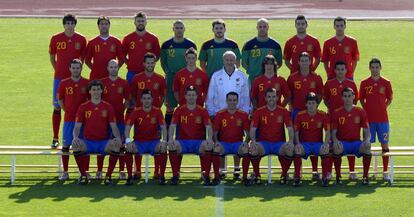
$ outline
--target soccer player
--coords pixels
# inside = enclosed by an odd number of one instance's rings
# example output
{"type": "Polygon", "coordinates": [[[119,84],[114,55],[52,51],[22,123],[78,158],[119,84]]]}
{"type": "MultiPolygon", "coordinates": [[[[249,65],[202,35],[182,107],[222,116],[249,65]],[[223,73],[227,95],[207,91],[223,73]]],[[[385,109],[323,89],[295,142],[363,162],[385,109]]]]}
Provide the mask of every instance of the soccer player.
{"type": "Polygon", "coordinates": [[[240,60],[241,56],[239,48],[236,42],[232,40],[225,37],[226,27],[224,21],[220,19],[221,20],[214,20],[212,23],[212,30],[214,34],[214,38],[207,41],[203,43],[200,53],[199,58],[201,67],[208,75],[210,79],[213,73],[219,70],[223,67],[223,58],[222,60],[223,54],[227,51],[231,51],[235,54],[237,59],[235,62],[238,68],[240,65],[240,60]]]}
{"type": "Polygon", "coordinates": [[[132,168],[133,163],[133,159],[132,155],[141,155],[140,160],[143,154],[150,154],[154,156],[155,164],[160,167],[159,174],[154,175],[159,178],[158,179],[160,185],[165,185],[165,180],[164,176],[167,160],[167,145],[166,141],[167,135],[167,127],[162,113],[159,108],[152,106],[153,99],[150,91],[145,88],[142,92],[141,97],[142,107],[136,108],[127,119],[126,124],[125,134],[127,150],[126,159],[128,175],[126,185],[130,185],[133,184],[132,168]],[[129,137],[132,126],[134,126],[134,142],[129,137]],[[161,134],[163,139],[160,142],[161,134]]]}
{"type": "Polygon", "coordinates": [[[173,86],[173,81],[175,76],[177,72],[186,67],[187,63],[185,58],[185,54],[188,49],[191,48],[197,49],[196,44],[191,40],[185,37],[184,36],[185,30],[185,26],[183,20],[178,20],[174,22],[173,27],[174,36],[170,39],[164,42],[161,46],[160,62],[166,77],[167,84],[166,107],[166,111],[165,118],[168,126],[171,120],[174,109],[178,103],[174,95],[173,86]]]}
{"type": "Polygon", "coordinates": [[[75,28],[77,23],[77,19],[74,15],[70,14],[66,14],[62,19],[64,31],[53,35],[50,41],[49,47],[50,61],[52,66],[54,70],[53,103],[54,109],[52,119],[53,133],[52,148],[57,148],[59,145],[59,131],[61,119],[61,109],[59,106],[58,101],[56,97],[58,90],[59,82],[71,76],[70,65],[73,59],[79,59],[83,61],[85,54],[86,47],[87,41],[85,37],[77,32],[75,32],[75,28]]]}
{"type": "Polygon", "coordinates": [[[292,74],[300,70],[299,61],[299,57],[301,53],[306,52],[309,54],[310,60],[310,70],[315,71],[318,66],[320,62],[321,54],[321,49],[320,44],[317,38],[309,34],[307,34],[307,30],[308,24],[306,17],[302,15],[298,15],[295,20],[295,25],[297,34],[293,36],[285,43],[284,52],[284,58],[286,66],[290,69],[290,73],[292,74]]]}
{"type": "Polygon", "coordinates": [[[144,67],[142,61],[146,53],[150,52],[156,55],[156,59],[158,59],[160,52],[160,48],[159,41],[156,35],[150,32],[146,31],[147,19],[147,15],[143,12],[138,12],[134,18],[134,23],[136,27],[135,31],[127,35],[123,38],[122,43],[126,63],[128,71],[126,78],[130,84],[135,75],[140,73],[144,71],[144,67]]]}
{"type": "Polygon", "coordinates": [[[251,89],[251,97],[252,103],[254,110],[261,107],[266,105],[265,97],[265,93],[268,88],[275,88],[277,91],[277,93],[283,95],[283,101],[280,101],[282,97],[278,96],[279,101],[276,103],[281,106],[285,107],[291,99],[291,94],[288,86],[286,80],[282,76],[278,75],[278,63],[274,56],[268,54],[264,60],[263,59],[262,66],[262,75],[256,78],[253,82],[251,89]]]}
{"type": "MultiPolygon", "coordinates": [[[[389,151],[389,124],[387,110],[388,106],[391,104],[393,97],[393,93],[391,83],[389,80],[381,76],[381,61],[377,58],[372,58],[369,63],[369,68],[371,72],[371,76],[362,81],[360,85],[360,101],[362,106],[367,114],[369,125],[371,132],[371,143],[375,143],[376,137],[377,136],[382,148],[382,152],[384,153],[389,151]]],[[[389,156],[383,156],[383,165],[384,179],[389,181],[388,170],[388,166],[389,156]]]]}
{"type": "Polygon", "coordinates": [[[370,131],[366,114],[364,110],[354,105],[355,92],[351,88],[347,87],[342,90],[342,97],[344,102],[344,106],[335,110],[332,120],[332,134],[335,171],[336,171],[336,183],[341,185],[341,156],[344,155],[352,154],[358,157],[363,156],[363,175],[362,184],[367,185],[369,184],[368,173],[370,165],[371,159],[370,131]],[[360,140],[360,136],[361,128],[363,131],[363,141],[360,140]]]}
{"type": "Polygon", "coordinates": [[[118,129],[116,125],[116,120],[113,108],[110,104],[102,100],[101,97],[104,87],[101,81],[97,80],[93,80],[88,84],[88,89],[91,99],[80,106],[77,112],[75,126],[73,132],[73,137],[72,146],[76,161],[81,175],[77,182],[80,184],[87,184],[89,181],[86,174],[89,163],[89,154],[93,153],[102,154],[109,154],[109,164],[104,182],[107,185],[112,184],[111,176],[114,169],[115,168],[122,143],[118,129]],[[109,130],[111,130],[114,137],[112,140],[110,137],[109,130]],[[80,138],[81,128],[83,132],[83,138],[80,138]]]}
{"type": "Polygon", "coordinates": [[[197,54],[195,48],[189,48],[185,53],[185,60],[187,65],[176,74],[174,78],[173,86],[174,96],[176,100],[180,106],[186,104],[185,95],[185,91],[188,86],[194,86],[197,90],[197,105],[204,107],[205,100],[206,100],[209,82],[208,75],[203,71],[196,66],[197,54]]]}
{"type": "MultiPolygon", "coordinates": [[[[169,157],[171,164],[173,175],[171,182],[172,185],[177,185],[179,182],[179,173],[183,154],[193,153],[202,156],[208,151],[211,152],[214,147],[213,136],[213,132],[208,112],[203,107],[196,105],[197,95],[197,89],[193,86],[189,86],[186,91],[185,97],[186,99],[186,104],[177,108],[174,112],[173,117],[168,132],[168,139],[169,157]],[[206,137],[206,131],[207,133],[207,140],[206,137]]],[[[205,171],[206,166],[204,165],[206,161],[200,159],[202,171],[205,171]]],[[[212,184],[217,186],[220,182],[220,179],[214,179],[212,184]]]]}
{"type": "Polygon", "coordinates": [[[269,26],[269,21],[264,18],[260,18],[257,22],[257,27],[256,25],[257,32],[257,36],[253,38],[246,42],[242,49],[242,65],[246,70],[246,71],[249,76],[250,85],[256,77],[260,76],[263,70],[262,68],[262,64],[264,60],[267,55],[272,55],[276,58],[278,67],[279,69],[282,65],[282,52],[280,44],[275,40],[268,36],[269,26]]]}
{"type": "Polygon", "coordinates": [[[109,34],[110,25],[110,21],[109,17],[104,16],[100,16],[97,21],[99,31],[99,35],[89,41],[86,50],[85,63],[91,70],[89,78],[91,80],[97,79],[101,79],[108,76],[107,65],[109,60],[114,59],[118,60],[119,67],[123,66],[124,60],[124,56],[121,42],[118,38],[113,36],[109,34]]]}
{"type": "Polygon", "coordinates": [[[351,36],[345,35],[346,19],[341,17],[334,18],[334,28],[336,32],[336,35],[325,41],[323,46],[322,57],[322,62],[324,62],[324,67],[327,74],[328,80],[335,78],[335,63],[338,61],[344,61],[347,67],[347,71],[346,78],[353,80],[355,70],[357,65],[357,61],[359,61],[359,52],[357,42],[357,40],[351,36]]]}
{"type": "MultiPolygon", "coordinates": [[[[60,82],[56,96],[57,101],[58,99],[59,106],[64,112],[63,137],[63,142],[62,153],[69,153],[70,146],[72,142],[73,138],[73,131],[75,124],[76,113],[79,106],[86,101],[87,101],[88,97],[87,88],[88,84],[88,80],[81,76],[82,66],[82,61],[78,59],[74,59],[70,64],[69,69],[71,73],[70,77],[65,79],[60,82]]],[[[69,155],[62,155],[62,160],[64,172],[60,178],[63,182],[69,178],[68,170],[69,160],[69,155]]]]}
{"type": "Polygon", "coordinates": [[[311,155],[316,156],[321,156],[322,162],[322,184],[327,186],[327,175],[329,171],[330,162],[329,157],[330,129],[330,121],[328,115],[324,112],[318,109],[320,99],[316,93],[309,92],[306,98],[306,109],[299,112],[294,121],[295,137],[295,152],[294,163],[295,169],[294,182],[294,186],[299,186],[300,184],[302,162],[302,158],[307,159],[307,157],[311,155]],[[325,138],[322,137],[325,132],[325,138]]]}
{"type": "MultiPolygon", "coordinates": [[[[248,185],[247,175],[250,162],[250,158],[248,154],[249,130],[250,121],[247,113],[241,110],[237,109],[238,100],[238,94],[235,92],[228,92],[226,98],[227,108],[220,111],[215,115],[213,128],[214,130],[214,140],[216,144],[211,154],[207,152],[205,156],[205,160],[212,159],[210,160],[213,164],[215,178],[219,178],[219,165],[220,161],[219,155],[223,156],[231,154],[236,156],[243,157],[243,182],[248,185]],[[244,135],[245,137],[243,142],[244,135]]],[[[209,177],[210,163],[208,163],[206,168],[205,177],[207,186],[209,182],[209,177]]],[[[234,178],[238,180],[240,169],[235,167],[234,178]]]]}
{"type": "MultiPolygon", "coordinates": [[[[107,63],[107,71],[110,75],[102,80],[104,87],[102,98],[105,101],[109,103],[113,106],[115,114],[117,127],[121,133],[121,138],[123,142],[124,140],[123,133],[125,129],[124,118],[125,109],[130,105],[131,95],[129,85],[127,81],[123,79],[118,76],[119,66],[118,60],[112,59],[107,63]]],[[[124,167],[125,163],[123,152],[119,157],[120,179],[125,179],[124,167]]],[[[102,179],[102,168],[104,159],[104,155],[98,155],[98,167],[97,178],[102,179]]],[[[121,149],[121,153],[125,150],[121,149]]]]}
{"type": "Polygon", "coordinates": [[[261,183],[260,176],[260,161],[263,156],[271,154],[277,155],[282,168],[282,172],[280,180],[281,184],[287,184],[287,173],[292,162],[294,151],[294,146],[293,142],[294,136],[294,132],[289,112],[283,107],[277,105],[278,97],[277,90],[274,88],[268,88],[265,93],[266,105],[257,109],[253,114],[253,118],[251,122],[250,132],[251,144],[250,144],[251,152],[250,150],[251,160],[255,176],[255,182],[259,184],[261,183]],[[287,143],[285,136],[285,126],[287,129],[289,138],[287,143]]]}

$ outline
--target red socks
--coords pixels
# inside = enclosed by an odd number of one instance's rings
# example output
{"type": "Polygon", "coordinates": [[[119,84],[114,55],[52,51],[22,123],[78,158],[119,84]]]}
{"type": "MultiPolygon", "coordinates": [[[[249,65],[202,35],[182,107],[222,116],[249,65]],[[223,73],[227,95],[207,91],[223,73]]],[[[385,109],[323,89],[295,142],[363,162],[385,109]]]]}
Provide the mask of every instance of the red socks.
{"type": "Polygon", "coordinates": [[[169,156],[170,161],[172,169],[172,172],[174,177],[178,177],[179,175],[180,168],[181,164],[181,158],[182,160],[181,156],[176,153],[170,153],[169,156]]]}
{"type": "Polygon", "coordinates": [[[310,156],[310,158],[312,166],[312,170],[313,172],[317,172],[318,170],[318,156],[310,156]]]}
{"type": "Polygon", "coordinates": [[[203,174],[205,177],[209,177],[210,175],[211,166],[212,160],[212,155],[209,153],[204,153],[204,154],[199,156],[200,158],[201,165],[201,169],[203,172],[203,174]]]}
{"type": "Polygon", "coordinates": [[[287,176],[287,173],[291,165],[292,161],[292,159],[290,159],[284,156],[278,156],[278,158],[282,168],[282,174],[280,175],[285,176],[287,176]]]}
{"type": "Polygon", "coordinates": [[[384,172],[388,171],[389,157],[390,156],[382,156],[383,164],[383,170],[384,172]]]}
{"type": "Polygon", "coordinates": [[[86,176],[86,166],[90,163],[88,162],[89,160],[89,155],[84,155],[82,156],[75,156],[75,159],[79,169],[79,171],[81,174],[81,176],[86,176]]]}
{"type": "Polygon", "coordinates": [[[69,155],[62,155],[62,162],[64,171],[66,172],[68,171],[69,159],[69,155]]]}
{"type": "Polygon", "coordinates": [[[107,170],[106,177],[111,177],[113,171],[115,167],[119,157],[118,155],[110,155],[109,160],[109,164],[107,170]]]}
{"type": "Polygon", "coordinates": [[[155,157],[160,159],[158,161],[159,163],[159,177],[164,177],[166,168],[167,160],[167,153],[163,153],[158,155],[155,157]]]}
{"type": "Polygon", "coordinates": [[[248,172],[251,159],[250,156],[246,156],[242,158],[242,165],[243,175],[243,179],[247,179],[248,172]]]}
{"type": "Polygon", "coordinates": [[[339,178],[341,177],[341,168],[342,158],[339,156],[334,156],[333,158],[333,162],[335,167],[336,177],[339,178]]]}
{"type": "Polygon", "coordinates": [[[97,171],[98,171],[102,172],[103,168],[104,161],[105,157],[104,155],[97,155],[97,171]]]}
{"type": "Polygon", "coordinates": [[[294,158],[294,165],[295,171],[294,178],[299,179],[300,179],[301,175],[302,159],[300,155],[296,155],[294,158]]]}
{"type": "Polygon", "coordinates": [[[139,176],[141,175],[141,169],[142,155],[135,154],[134,156],[135,158],[135,165],[136,169],[135,173],[139,176]]]}
{"type": "Polygon", "coordinates": [[[258,158],[252,159],[251,160],[253,166],[253,170],[255,174],[256,177],[260,177],[260,163],[261,157],[256,157],[258,158]]]}
{"type": "Polygon", "coordinates": [[[326,179],[327,177],[327,173],[330,172],[331,168],[329,167],[333,167],[331,165],[331,160],[329,156],[324,156],[326,157],[322,157],[322,179],[326,179]]]}
{"type": "Polygon", "coordinates": [[[217,155],[211,155],[211,160],[213,164],[214,173],[214,177],[215,179],[219,179],[220,177],[219,168],[220,170],[220,164],[221,156],[217,155]]]}
{"type": "Polygon", "coordinates": [[[368,177],[368,174],[370,166],[371,160],[371,156],[365,156],[364,154],[363,159],[363,177],[368,177]]]}
{"type": "Polygon", "coordinates": [[[351,172],[355,171],[355,156],[347,156],[349,167],[349,171],[351,172]]]}
{"type": "Polygon", "coordinates": [[[119,171],[124,171],[125,169],[125,153],[124,155],[120,155],[119,158],[119,171]]]}
{"type": "Polygon", "coordinates": [[[127,171],[128,175],[128,179],[130,177],[132,177],[132,173],[133,161],[133,154],[129,153],[127,153],[124,155],[127,171]]]}
{"type": "Polygon", "coordinates": [[[59,137],[59,132],[61,120],[61,111],[60,109],[58,110],[54,110],[52,115],[52,119],[53,135],[53,139],[56,139],[56,141],[59,137]]]}

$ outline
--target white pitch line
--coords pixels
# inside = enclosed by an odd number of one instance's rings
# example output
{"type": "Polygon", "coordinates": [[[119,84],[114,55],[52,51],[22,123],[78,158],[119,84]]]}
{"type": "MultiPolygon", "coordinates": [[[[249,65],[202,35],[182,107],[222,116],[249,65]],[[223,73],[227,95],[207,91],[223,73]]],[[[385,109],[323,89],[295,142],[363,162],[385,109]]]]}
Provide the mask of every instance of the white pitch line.
{"type": "Polygon", "coordinates": [[[219,185],[215,187],[216,200],[215,209],[215,217],[223,217],[225,213],[224,206],[224,186],[223,184],[219,184],[219,185]]]}

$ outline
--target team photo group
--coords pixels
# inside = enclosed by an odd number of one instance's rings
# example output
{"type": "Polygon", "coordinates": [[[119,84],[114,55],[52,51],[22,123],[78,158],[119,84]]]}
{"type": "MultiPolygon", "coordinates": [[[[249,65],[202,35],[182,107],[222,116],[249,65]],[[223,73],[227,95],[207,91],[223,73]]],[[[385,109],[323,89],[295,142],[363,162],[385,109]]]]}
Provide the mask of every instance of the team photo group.
{"type": "MultiPolygon", "coordinates": [[[[53,102],[54,108],[52,117],[53,133],[52,148],[61,148],[64,173],[58,178],[63,181],[69,180],[69,160],[72,153],[80,173],[78,184],[87,184],[92,179],[104,180],[107,185],[115,184],[111,176],[118,164],[120,179],[125,179],[128,186],[140,181],[142,156],[148,154],[154,156],[154,170],[153,177],[161,186],[167,183],[165,174],[168,160],[173,174],[168,179],[168,184],[179,185],[182,159],[186,154],[197,154],[200,161],[200,173],[204,185],[218,185],[229,174],[226,170],[225,155],[231,155],[234,167],[233,179],[247,186],[261,184],[260,161],[266,155],[277,155],[281,168],[280,184],[301,185],[302,171],[302,159],[310,158],[312,169],[312,178],[326,188],[332,181],[336,186],[342,183],[341,167],[343,158],[348,158],[349,180],[360,180],[363,185],[369,185],[369,170],[371,162],[371,143],[380,142],[383,154],[389,151],[389,126],[387,107],[391,104],[393,93],[390,81],[381,75],[381,60],[374,57],[367,63],[358,63],[359,57],[357,40],[345,33],[347,20],[339,16],[332,21],[333,34],[321,45],[317,38],[307,33],[308,20],[300,14],[292,23],[297,33],[286,41],[283,48],[278,41],[269,36],[269,21],[263,17],[257,20],[257,35],[240,46],[233,40],[226,37],[226,24],[221,18],[211,23],[213,37],[197,48],[196,43],[185,37],[185,22],[178,20],[172,23],[173,37],[161,44],[155,33],[147,32],[147,15],[143,12],[138,12],[133,19],[136,30],[120,39],[110,34],[110,18],[101,15],[97,20],[99,35],[89,40],[75,30],[78,21],[75,15],[66,14],[62,21],[64,31],[52,36],[49,47],[50,61],[54,69],[53,102]],[[361,81],[353,80],[357,63],[363,65],[366,78],[361,81]],[[89,172],[91,154],[96,154],[97,169],[96,176],[92,178],[89,172]],[[359,178],[355,169],[356,158],[362,158],[363,175],[359,178]],[[278,72],[283,65],[289,69],[290,75],[284,79],[278,72]],[[125,65],[127,70],[126,79],[119,77],[118,72],[125,65]],[[59,139],[62,110],[64,115],[61,143],[59,139]],[[81,73],[86,67],[90,69],[89,78],[85,78],[81,73]],[[106,155],[108,159],[107,172],[103,174],[103,167],[106,155]],[[154,72],[158,61],[161,65],[163,72],[154,72]],[[326,81],[315,70],[326,73],[326,81]],[[328,110],[323,111],[318,107],[322,102],[328,110]],[[294,174],[287,174],[293,163],[294,174]],[[322,170],[318,171],[319,158],[322,170]]],[[[388,180],[388,156],[383,155],[383,179],[388,180]]]]}

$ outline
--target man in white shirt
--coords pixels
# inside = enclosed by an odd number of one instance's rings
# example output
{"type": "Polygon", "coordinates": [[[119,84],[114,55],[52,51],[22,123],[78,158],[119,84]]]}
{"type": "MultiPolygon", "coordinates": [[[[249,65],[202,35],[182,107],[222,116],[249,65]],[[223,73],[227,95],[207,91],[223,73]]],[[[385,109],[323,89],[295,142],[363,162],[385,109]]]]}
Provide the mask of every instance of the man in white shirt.
{"type": "MultiPolygon", "coordinates": [[[[245,73],[240,70],[236,67],[236,54],[232,51],[226,51],[223,55],[223,63],[224,67],[220,70],[215,72],[214,73],[211,78],[207,95],[206,106],[208,112],[210,116],[212,121],[217,112],[223,109],[227,108],[226,99],[227,93],[232,92],[236,92],[239,96],[239,100],[237,108],[249,114],[251,109],[249,93],[249,84],[248,79],[245,73]]],[[[240,170],[239,166],[240,164],[240,160],[238,156],[234,156],[234,178],[238,180],[240,170]]],[[[221,164],[221,172],[224,166],[224,157],[221,164]]]]}

